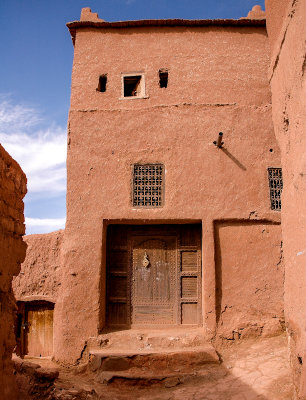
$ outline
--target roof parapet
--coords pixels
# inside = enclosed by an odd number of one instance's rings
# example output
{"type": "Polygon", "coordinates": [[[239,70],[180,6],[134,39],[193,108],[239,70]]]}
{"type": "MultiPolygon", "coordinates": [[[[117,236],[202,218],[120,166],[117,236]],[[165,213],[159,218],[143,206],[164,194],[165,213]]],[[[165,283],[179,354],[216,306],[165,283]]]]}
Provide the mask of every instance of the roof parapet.
{"type": "Polygon", "coordinates": [[[84,7],[86,8],[82,8],[81,13],[80,21],[85,21],[100,22],[104,22],[104,20],[99,18],[98,13],[93,13],[89,7],[84,7]]]}
{"type": "Polygon", "coordinates": [[[266,27],[265,12],[261,10],[261,6],[254,6],[252,10],[249,14],[251,17],[246,17],[238,19],[214,19],[196,20],[174,19],[148,20],[139,20],[125,21],[107,22],[99,17],[97,13],[92,13],[90,8],[82,8],[81,17],[80,21],[73,21],[66,24],[70,32],[73,44],[75,44],[76,29],[81,28],[85,28],[92,27],[90,28],[111,29],[147,27],[177,27],[181,26],[188,27],[219,26],[245,27],[250,26],[266,27]]]}

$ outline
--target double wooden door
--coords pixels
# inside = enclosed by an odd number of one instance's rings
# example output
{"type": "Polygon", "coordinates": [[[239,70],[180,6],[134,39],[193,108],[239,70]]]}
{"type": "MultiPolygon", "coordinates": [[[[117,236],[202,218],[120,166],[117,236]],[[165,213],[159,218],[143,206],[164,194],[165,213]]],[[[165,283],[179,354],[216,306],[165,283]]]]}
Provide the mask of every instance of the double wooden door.
{"type": "Polygon", "coordinates": [[[195,223],[194,225],[157,225],[139,226],[113,225],[108,227],[107,278],[107,322],[109,326],[154,326],[159,327],[183,324],[192,325],[201,325],[201,227],[195,223]]]}

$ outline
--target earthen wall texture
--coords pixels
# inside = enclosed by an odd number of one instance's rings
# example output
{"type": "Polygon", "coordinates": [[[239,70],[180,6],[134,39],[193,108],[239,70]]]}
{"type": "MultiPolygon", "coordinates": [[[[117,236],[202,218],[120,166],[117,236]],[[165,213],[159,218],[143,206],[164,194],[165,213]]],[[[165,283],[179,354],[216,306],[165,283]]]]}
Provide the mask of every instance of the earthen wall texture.
{"type": "Polygon", "coordinates": [[[282,227],[284,246],[285,274],[285,313],[291,348],[291,359],[294,370],[296,391],[301,398],[306,398],[306,278],[305,270],[306,260],[306,140],[305,132],[306,120],[306,2],[302,0],[266,0],[268,34],[271,40],[271,63],[269,73],[271,81],[273,112],[273,119],[275,132],[281,151],[284,180],[284,187],[282,197],[282,227]]]}
{"type": "MultiPolygon", "coordinates": [[[[232,220],[247,221],[252,220],[281,222],[279,213],[270,209],[267,167],[280,167],[280,152],[274,136],[271,114],[271,98],[267,73],[269,62],[269,47],[265,26],[210,26],[205,27],[144,27],[113,29],[89,27],[77,28],[76,33],[68,132],[68,158],[67,219],[63,249],[63,263],[65,267],[65,276],[58,299],[58,311],[55,316],[55,356],[59,359],[71,362],[79,357],[88,337],[97,335],[104,323],[105,297],[105,226],[113,221],[131,223],[201,221],[203,229],[203,303],[205,328],[213,335],[216,331],[216,321],[214,220],[232,220]],[[152,209],[131,207],[132,165],[138,163],[163,163],[165,167],[165,201],[163,207],[152,209]],[[122,99],[122,73],[144,73],[146,98],[122,99]],[[159,88],[158,70],[166,67],[169,72],[168,88],[159,88]],[[100,74],[107,74],[106,93],[96,91],[100,74]],[[213,143],[220,131],[224,132],[224,149],[218,149],[213,143]]],[[[275,289],[274,294],[282,305],[281,294],[275,289]]],[[[247,250],[241,245],[240,255],[247,250]]],[[[270,249],[266,256],[270,260],[270,249]]]]}
{"type": "Polygon", "coordinates": [[[47,234],[26,235],[24,239],[27,245],[27,254],[25,259],[21,266],[21,270],[18,276],[14,277],[13,282],[13,290],[17,301],[21,301],[44,300],[56,303],[56,301],[61,283],[61,246],[63,241],[64,233],[63,229],[47,234]]]}
{"type": "Polygon", "coordinates": [[[16,309],[15,300],[12,289],[12,282],[13,276],[18,274],[20,270],[20,264],[24,261],[26,250],[26,245],[22,238],[25,231],[24,218],[23,214],[24,210],[23,198],[26,193],[26,177],[20,167],[10,156],[0,144],[0,257],[1,261],[0,268],[0,399],[5,400],[10,399],[14,400],[17,395],[15,382],[11,358],[15,344],[14,329],[14,317],[16,309]]]}
{"type": "Polygon", "coordinates": [[[218,325],[218,339],[231,340],[262,336],[264,337],[277,335],[282,332],[284,324],[284,309],[283,300],[284,280],[283,255],[282,246],[280,242],[281,228],[280,224],[272,224],[250,221],[249,223],[243,222],[223,222],[216,224],[215,231],[216,255],[216,291],[217,295],[216,314],[218,325]],[[243,247],[245,252],[240,252],[243,247]]]}

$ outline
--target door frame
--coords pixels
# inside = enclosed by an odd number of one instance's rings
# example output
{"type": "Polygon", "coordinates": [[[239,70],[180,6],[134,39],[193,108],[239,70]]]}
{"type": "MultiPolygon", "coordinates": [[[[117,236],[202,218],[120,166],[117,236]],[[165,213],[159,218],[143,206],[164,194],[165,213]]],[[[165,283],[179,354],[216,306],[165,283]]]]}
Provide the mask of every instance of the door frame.
{"type": "MultiPolygon", "coordinates": [[[[47,309],[53,310],[53,320],[52,324],[53,330],[53,334],[52,353],[54,348],[54,313],[55,303],[50,301],[44,300],[29,300],[25,301],[21,300],[17,300],[17,305],[18,311],[17,311],[15,332],[16,342],[16,354],[20,356],[20,357],[24,357],[28,355],[28,335],[29,331],[28,312],[35,308],[43,307],[47,309]]],[[[53,356],[52,355],[47,357],[53,356]]]]}
{"type": "MultiPolygon", "coordinates": [[[[102,309],[102,326],[99,332],[103,332],[134,328],[142,328],[157,329],[170,328],[203,327],[203,314],[204,308],[202,302],[203,296],[202,291],[203,287],[202,282],[203,278],[202,255],[202,223],[199,221],[173,221],[173,223],[162,223],[162,221],[136,221],[117,221],[106,220],[104,232],[104,255],[105,269],[104,282],[101,287],[105,289],[104,293],[105,298],[104,302],[105,306],[104,311],[102,309]],[[118,245],[118,249],[126,249],[130,267],[132,263],[131,259],[132,255],[131,246],[132,237],[137,235],[146,236],[177,236],[177,247],[176,251],[177,259],[177,297],[179,297],[178,293],[183,275],[180,270],[182,252],[187,251],[197,251],[197,262],[198,268],[197,273],[193,275],[198,277],[197,282],[197,299],[179,299],[177,303],[177,324],[149,325],[139,325],[131,324],[131,268],[129,268],[126,274],[127,284],[126,308],[127,324],[111,324],[108,315],[110,313],[109,306],[109,272],[110,242],[110,231],[113,227],[117,227],[114,229],[121,229],[126,231],[126,237],[124,246],[118,245]],[[182,304],[188,304],[192,304],[196,303],[197,311],[197,324],[181,324],[182,304]],[[182,230],[191,227],[198,230],[197,244],[189,244],[187,236],[184,240],[180,240],[182,230]],[[168,228],[166,232],[164,228],[168,228]]],[[[191,274],[185,274],[186,277],[191,274]]]]}

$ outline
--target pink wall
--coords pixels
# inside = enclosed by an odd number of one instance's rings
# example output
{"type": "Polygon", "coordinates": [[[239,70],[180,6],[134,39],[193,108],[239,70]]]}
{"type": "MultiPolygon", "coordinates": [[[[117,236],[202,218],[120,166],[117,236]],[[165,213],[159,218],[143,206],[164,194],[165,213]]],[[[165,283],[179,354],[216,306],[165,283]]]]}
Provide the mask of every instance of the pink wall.
{"type": "Polygon", "coordinates": [[[277,224],[258,223],[257,221],[241,222],[234,222],[230,221],[217,223],[215,229],[216,251],[217,313],[218,335],[223,341],[258,336],[272,336],[282,332],[282,327],[284,323],[283,299],[284,272],[282,258],[282,249],[280,241],[281,231],[281,226],[277,224]]]}
{"type": "MultiPolygon", "coordinates": [[[[216,334],[215,267],[214,221],[227,220],[281,222],[279,213],[270,209],[267,167],[280,167],[280,153],[274,136],[271,115],[271,96],[266,72],[269,64],[269,46],[264,25],[240,26],[228,22],[222,26],[212,24],[200,27],[190,26],[141,26],[128,28],[86,27],[72,27],[76,34],[68,131],[68,161],[67,221],[63,249],[65,275],[58,300],[55,322],[55,356],[64,361],[73,361],[79,357],[88,337],[97,335],[104,321],[105,297],[105,245],[106,225],[111,222],[124,223],[181,223],[187,220],[202,222],[204,331],[210,338],[216,334]],[[165,164],[165,205],[157,209],[136,209],[131,206],[131,169],[133,164],[159,162],[165,164]],[[144,72],[146,84],[146,99],[121,99],[121,73],[144,72]],[[167,89],[160,89],[158,82],[158,72],[161,67],[169,69],[169,84],[167,89]],[[108,77],[106,93],[96,92],[99,75],[106,73],[108,77]],[[221,150],[212,145],[220,130],[224,132],[225,149],[221,150]]],[[[276,287],[275,293],[282,303],[281,296],[276,287]]]]}
{"type": "Polygon", "coordinates": [[[18,164],[10,156],[0,144],[0,261],[1,259],[0,268],[0,400],[4,400],[8,399],[13,400],[17,399],[17,391],[11,358],[16,343],[13,330],[16,305],[14,295],[12,289],[12,282],[13,276],[18,274],[20,270],[20,263],[24,261],[26,250],[26,245],[22,238],[25,231],[24,220],[24,209],[23,198],[27,192],[25,175],[18,164]]]}
{"type": "Polygon", "coordinates": [[[17,301],[21,301],[44,300],[56,303],[56,301],[61,283],[61,248],[65,231],[61,230],[46,234],[30,235],[24,237],[27,246],[27,252],[25,260],[21,266],[21,270],[19,275],[13,279],[13,289],[17,301]]]}
{"type": "Polygon", "coordinates": [[[306,33],[306,2],[302,0],[290,1],[266,0],[268,30],[271,40],[271,61],[269,75],[272,90],[273,118],[275,132],[281,151],[284,179],[284,188],[282,198],[282,227],[284,246],[285,272],[285,312],[291,348],[291,359],[294,371],[296,390],[302,398],[306,398],[306,290],[306,276],[305,272],[306,258],[306,141],[305,133],[306,123],[306,98],[305,91],[306,87],[305,72],[306,49],[305,45],[306,33]]]}

